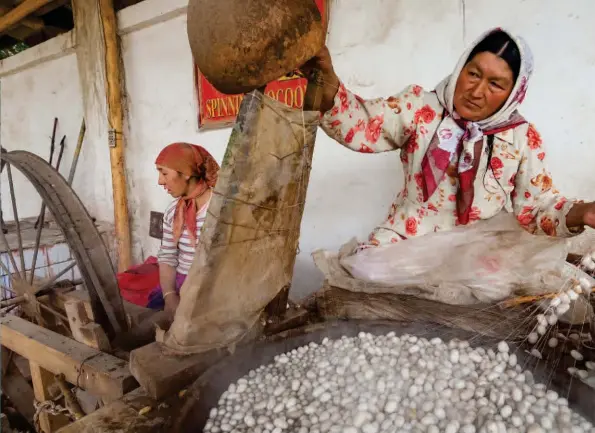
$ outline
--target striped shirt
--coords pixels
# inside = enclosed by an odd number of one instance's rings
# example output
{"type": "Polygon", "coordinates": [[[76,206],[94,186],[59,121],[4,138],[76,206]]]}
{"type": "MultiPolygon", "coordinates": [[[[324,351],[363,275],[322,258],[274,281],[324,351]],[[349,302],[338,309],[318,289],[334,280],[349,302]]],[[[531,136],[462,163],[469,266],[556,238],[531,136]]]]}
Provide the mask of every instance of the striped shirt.
{"type": "MultiPolygon", "coordinates": [[[[194,258],[195,251],[187,227],[184,226],[183,232],[177,244],[175,243],[173,233],[173,221],[174,215],[179,199],[175,199],[167,208],[164,214],[163,221],[163,234],[161,246],[158,255],[158,262],[161,264],[166,264],[175,268],[179,274],[187,275],[194,258]]],[[[197,213],[196,226],[196,237],[198,239],[206,218],[207,210],[209,203],[208,201],[197,213]]]]}

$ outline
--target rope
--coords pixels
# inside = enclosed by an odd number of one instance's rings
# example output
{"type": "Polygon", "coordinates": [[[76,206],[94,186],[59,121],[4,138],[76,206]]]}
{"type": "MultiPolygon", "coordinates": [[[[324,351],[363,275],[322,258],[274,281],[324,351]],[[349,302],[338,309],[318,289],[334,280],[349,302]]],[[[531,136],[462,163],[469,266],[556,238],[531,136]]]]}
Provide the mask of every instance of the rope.
{"type": "Polygon", "coordinates": [[[96,353],[89,356],[84,359],[83,360],[80,365],[79,368],[75,386],[74,390],[78,389],[82,389],[80,385],[80,379],[82,375],[83,371],[83,369],[86,363],[93,358],[102,354],[101,351],[100,353],[96,353]]]}
{"type": "MultiPolygon", "coordinates": [[[[67,416],[71,421],[75,421],[77,418],[76,414],[70,409],[57,404],[56,401],[62,397],[64,393],[62,393],[54,400],[48,400],[41,402],[34,400],[33,404],[35,409],[35,413],[33,419],[36,432],[43,433],[39,419],[40,415],[44,412],[54,416],[63,415],[67,416]]],[[[80,380],[85,363],[100,354],[96,353],[85,358],[80,364],[76,382],[74,390],[81,389],[80,384],[80,380]]]]}
{"type": "Polygon", "coordinates": [[[45,413],[55,416],[62,415],[67,416],[71,421],[75,421],[75,416],[69,409],[62,406],[58,404],[52,400],[48,400],[41,402],[34,400],[33,404],[35,409],[35,413],[33,418],[35,430],[39,433],[43,433],[40,422],[40,414],[45,413]]]}

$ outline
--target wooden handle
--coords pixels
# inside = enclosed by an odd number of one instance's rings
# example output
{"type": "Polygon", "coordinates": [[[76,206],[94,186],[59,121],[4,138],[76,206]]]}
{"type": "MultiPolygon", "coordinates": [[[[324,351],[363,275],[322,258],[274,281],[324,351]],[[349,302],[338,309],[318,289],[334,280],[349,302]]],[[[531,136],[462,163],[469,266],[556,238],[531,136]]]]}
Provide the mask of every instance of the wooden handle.
{"type": "Polygon", "coordinates": [[[321,106],[324,93],[324,84],[323,75],[321,71],[315,68],[310,75],[308,82],[304,99],[304,105],[303,107],[304,111],[320,111],[321,106]]]}

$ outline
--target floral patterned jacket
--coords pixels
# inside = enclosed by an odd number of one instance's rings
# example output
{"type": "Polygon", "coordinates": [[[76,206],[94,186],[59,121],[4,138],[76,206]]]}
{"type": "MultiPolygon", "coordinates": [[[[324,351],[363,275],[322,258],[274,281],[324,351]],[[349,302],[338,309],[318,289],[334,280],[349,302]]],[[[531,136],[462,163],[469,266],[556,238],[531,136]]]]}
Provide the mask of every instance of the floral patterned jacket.
{"type": "MultiPolygon", "coordinates": [[[[420,86],[414,85],[387,99],[364,100],[349,91],[341,84],[332,109],[326,112],[322,118],[322,127],[330,137],[352,150],[364,153],[373,153],[400,150],[406,183],[392,205],[386,221],[374,229],[369,238],[369,246],[383,245],[432,232],[452,229],[458,225],[456,207],[457,182],[455,168],[450,167],[435,192],[427,201],[423,202],[421,163],[433,135],[441,121],[443,109],[434,93],[424,91],[420,86]]],[[[542,139],[533,125],[527,123],[507,131],[495,134],[489,171],[487,167],[488,157],[487,137],[484,137],[484,145],[474,185],[475,195],[471,212],[470,223],[495,216],[503,209],[514,213],[521,225],[531,233],[563,237],[570,237],[580,232],[566,227],[566,215],[576,201],[565,198],[554,188],[550,174],[546,166],[542,139]]]]}

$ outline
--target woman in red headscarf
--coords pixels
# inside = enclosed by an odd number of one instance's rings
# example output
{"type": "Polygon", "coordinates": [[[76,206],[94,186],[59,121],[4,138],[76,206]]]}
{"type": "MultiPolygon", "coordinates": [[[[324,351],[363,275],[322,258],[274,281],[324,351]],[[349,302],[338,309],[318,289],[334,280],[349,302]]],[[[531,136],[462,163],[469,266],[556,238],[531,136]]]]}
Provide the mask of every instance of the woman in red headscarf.
{"type": "Polygon", "coordinates": [[[180,301],[179,292],[192,263],[198,238],[206,217],[207,210],[218,175],[219,166],[213,157],[203,147],[187,143],[173,143],[164,148],[160,153],[155,162],[159,175],[158,183],[175,199],[167,208],[164,214],[162,243],[158,255],[160,285],[149,295],[148,308],[161,309],[174,313],[180,301]]]}

